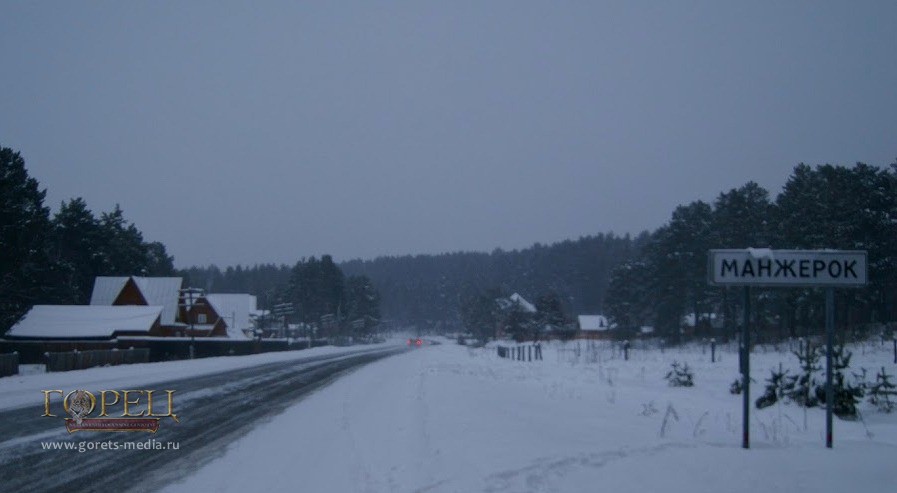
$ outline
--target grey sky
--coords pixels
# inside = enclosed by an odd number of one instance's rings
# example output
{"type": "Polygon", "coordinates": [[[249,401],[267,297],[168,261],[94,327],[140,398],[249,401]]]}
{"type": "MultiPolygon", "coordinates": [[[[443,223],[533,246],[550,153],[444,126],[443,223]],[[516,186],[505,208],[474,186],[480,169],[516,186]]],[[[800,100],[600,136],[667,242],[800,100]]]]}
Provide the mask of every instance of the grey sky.
{"type": "Polygon", "coordinates": [[[705,199],[753,179],[777,194],[797,162],[888,165],[897,158],[897,2],[517,2],[112,2],[6,2],[0,9],[0,144],[20,150],[31,172],[48,191],[48,203],[55,209],[62,200],[81,195],[96,213],[118,204],[149,240],[165,242],[177,265],[293,262],[303,256],[331,253],[338,259],[394,254],[515,248],[606,231],[636,232],[663,224],[676,204],[705,199]]]}

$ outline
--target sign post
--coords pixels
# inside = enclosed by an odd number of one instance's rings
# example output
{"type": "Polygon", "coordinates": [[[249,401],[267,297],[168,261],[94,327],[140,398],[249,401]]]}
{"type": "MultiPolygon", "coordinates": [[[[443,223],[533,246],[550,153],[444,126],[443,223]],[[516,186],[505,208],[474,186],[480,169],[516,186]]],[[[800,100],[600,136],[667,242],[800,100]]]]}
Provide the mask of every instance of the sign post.
{"type": "Polygon", "coordinates": [[[833,412],[834,400],[833,377],[832,358],[834,335],[834,289],[830,287],[826,289],[826,308],[825,312],[826,342],[827,347],[826,352],[826,448],[832,448],[833,444],[833,412]]]}
{"type": "Polygon", "coordinates": [[[750,320],[750,286],[744,286],[744,306],[743,321],[742,344],[742,354],[741,358],[742,366],[743,388],[743,438],[742,447],[748,449],[750,444],[749,425],[750,401],[750,364],[749,360],[750,348],[750,332],[749,328],[750,320]]]}
{"type": "Polygon", "coordinates": [[[867,251],[811,250],[778,250],[749,248],[737,250],[733,249],[710,250],[708,260],[708,281],[711,285],[728,286],[744,286],[744,315],[742,339],[741,368],[743,375],[743,448],[749,448],[750,370],[749,356],[750,286],[779,287],[826,288],[826,336],[827,340],[826,363],[826,446],[831,449],[833,441],[832,418],[834,399],[832,357],[834,337],[834,287],[864,287],[867,283],[867,251]]]}

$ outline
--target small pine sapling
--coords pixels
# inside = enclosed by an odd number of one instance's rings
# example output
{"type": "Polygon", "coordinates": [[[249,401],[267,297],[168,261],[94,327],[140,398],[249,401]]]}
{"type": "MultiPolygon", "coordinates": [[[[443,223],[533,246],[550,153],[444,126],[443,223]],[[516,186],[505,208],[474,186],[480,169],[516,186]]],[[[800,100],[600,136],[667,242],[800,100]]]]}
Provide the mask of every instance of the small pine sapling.
{"type": "Polygon", "coordinates": [[[677,387],[690,387],[694,386],[694,377],[691,370],[686,363],[681,366],[676,360],[672,364],[672,369],[666,374],[665,378],[668,382],[670,386],[677,387]]]}
{"type": "MultiPolygon", "coordinates": [[[[849,368],[852,352],[845,350],[842,344],[832,349],[833,391],[834,402],[832,412],[841,419],[854,420],[857,416],[857,404],[863,396],[863,389],[846,382],[844,376],[844,370],[849,368]]],[[[825,385],[817,385],[815,391],[817,400],[822,403],[826,403],[826,392],[825,385]]]]}
{"type": "Polygon", "coordinates": [[[743,386],[742,379],[736,378],[730,386],[729,388],[729,392],[734,395],[740,395],[743,391],[743,386]]]}
{"type": "Polygon", "coordinates": [[[816,384],[814,375],[822,369],[819,363],[821,352],[816,348],[812,347],[811,343],[807,340],[806,344],[801,343],[801,350],[793,352],[800,362],[800,374],[789,377],[787,397],[798,404],[805,407],[814,407],[819,404],[816,398],[812,393],[812,390],[816,384]]]}
{"type": "Polygon", "coordinates": [[[883,366],[881,370],[877,375],[875,383],[870,385],[869,390],[869,402],[877,406],[880,411],[888,413],[893,412],[897,403],[897,386],[891,381],[892,376],[887,373],[883,366]]]}
{"type": "Polygon", "coordinates": [[[791,384],[787,376],[788,371],[783,369],[780,363],[778,371],[772,370],[763,394],[756,400],[755,404],[758,409],[762,409],[773,405],[778,401],[786,397],[791,389],[791,384]]]}

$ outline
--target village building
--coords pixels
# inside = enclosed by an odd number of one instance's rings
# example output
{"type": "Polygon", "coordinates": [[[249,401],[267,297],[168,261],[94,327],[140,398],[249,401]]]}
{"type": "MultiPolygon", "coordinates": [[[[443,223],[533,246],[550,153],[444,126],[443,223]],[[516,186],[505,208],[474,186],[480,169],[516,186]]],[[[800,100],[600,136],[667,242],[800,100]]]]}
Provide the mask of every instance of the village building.
{"type": "Polygon", "coordinates": [[[601,315],[579,315],[577,320],[578,330],[575,337],[578,339],[597,340],[608,339],[612,338],[612,331],[613,327],[605,316],[601,315]]]}
{"type": "Polygon", "coordinates": [[[121,336],[161,336],[163,332],[161,322],[163,307],[159,306],[101,306],[79,305],[36,305],[8,331],[5,337],[11,339],[68,340],[108,340],[121,336]]]}
{"type": "Polygon", "coordinates": [[[161,336],[189,335],[185,333],[187,325],[179,320],[179,309],[180,291],[183,281],[181,277],[140,277],[136,276],[120,277],[109,277],[101,276],[96,278],[90,302],[91,306],[161,306],[162,310],[160,319],[161,329],[161,336]]]}

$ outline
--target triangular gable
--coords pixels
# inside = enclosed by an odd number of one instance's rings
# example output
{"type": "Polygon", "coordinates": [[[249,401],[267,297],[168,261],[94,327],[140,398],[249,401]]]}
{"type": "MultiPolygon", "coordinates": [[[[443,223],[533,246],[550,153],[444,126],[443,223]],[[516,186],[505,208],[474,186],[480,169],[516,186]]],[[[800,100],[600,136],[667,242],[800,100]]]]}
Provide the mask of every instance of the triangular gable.
{"type": "MultiPolygon", "coordinates": [[[[136,305],[147,306],[151,305],[135,282],[133,278],[128,278],[118,295],[113,302],[112,305],[117,306],[123,306],[136,305]]],[[[162,306],[157,304],[156,304],[156,306],[162,306]]]]}
{"type": "Polygon", "coordinates": [[[126,284],[131,279],[128,277],[117,277],[97,276],[95,280],[90,302],[90,305],[101,306],[112,306],[126,284]]]}
{"type": "Polygon", "coordinates": [[[227,326],[228,336],[232,338],[241,339],[246,338],[242,330],[253,328],[249,315],[256,311],[257,299],[255,296],[247,294],[209,294],[204,297],[205,300],[225,322],[227,326]]]}
{"type": "Polygon", "coordinates": [[[121,306],[134,305],[159,306],[163,307],[161,318],[162,325],[173,325],[177,319],[179,291],[183,279],[179,277],[109,277],[101,276],[96,278],[91,299],[91,305],[121,306]]]}
{"type": "Polygon", "coordinates": [[[181,277],[135,277],[132,278],[140,290],[148,305],[157,305],[163,307],[162,320],[162,325],[171,325],[175,323],[178,310],[179,291],[183,282],[181,277]]]}

